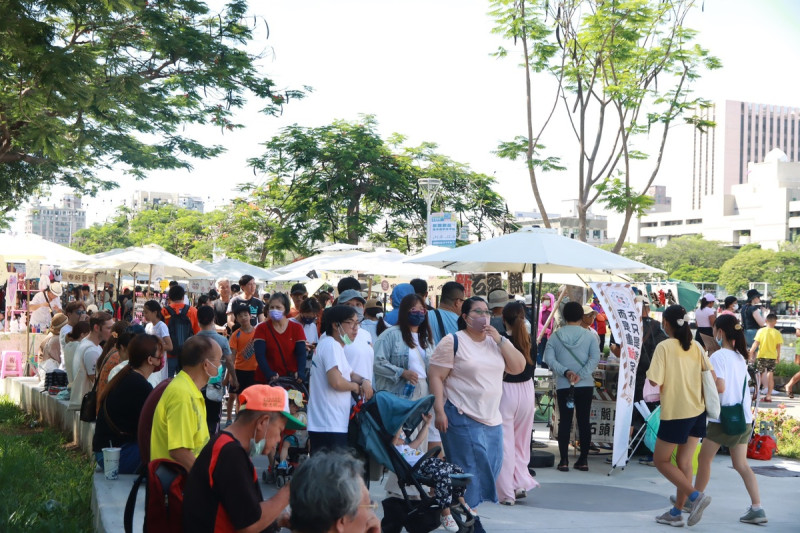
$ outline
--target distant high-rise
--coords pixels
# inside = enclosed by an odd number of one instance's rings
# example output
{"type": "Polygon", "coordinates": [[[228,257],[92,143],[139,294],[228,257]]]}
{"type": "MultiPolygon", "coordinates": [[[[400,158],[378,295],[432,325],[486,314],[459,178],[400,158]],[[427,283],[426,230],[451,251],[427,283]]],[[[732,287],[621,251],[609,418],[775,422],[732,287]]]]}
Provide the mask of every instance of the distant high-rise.
{"type": "Polygon", "coordinates": [[[717,127],[694,131],[694,148],[692,160],[692,188],[691,209],[701,209],[707,196],[718,194],[730,194],[732,185],[748,183],[748,163],[762,163],[769,152],[776,148],[785,153],[791,163],[800,160],[800,108],[752,103],[728,100],[724,102],[722,111],[713,105],[698,112],[701,118],[715,122],[717,127]]]}
{"type": "Polygon", "coordinates": [[[47,240],[66,246],[71,244],[72,235],[77,231],[86,227],[86,215],[81,205],[81,198],[75,195],[68,194],[63,197],[61,206],[43,206],[37,201],[26,210],[26,232],[38,235],[47,240]]]}
{"type": "Polygon", "coordinates": [[[133,195],[125,202],[128,208],[134,211],[138,211],[148,208],[156,208],[160,205],[171,204],[181,208],[202,212],[204,211],[204,202],[201,197],[184,194],[175,193],[144,191],[135,191],[133,195]]]}

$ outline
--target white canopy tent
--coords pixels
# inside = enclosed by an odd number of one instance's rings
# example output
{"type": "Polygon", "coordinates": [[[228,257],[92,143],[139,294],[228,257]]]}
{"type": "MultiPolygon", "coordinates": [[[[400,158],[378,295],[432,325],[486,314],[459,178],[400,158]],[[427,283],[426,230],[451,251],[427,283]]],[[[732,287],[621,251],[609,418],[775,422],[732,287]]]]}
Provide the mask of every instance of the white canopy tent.
{"type": "Polygon", "coordinates": [[[230,258],[226,258],[213,263],[199,260],[194,262],[194,264],[212,273],[216,279],[226,278],[234,282],[244,275],[250,275],[259,281],[269,281],[273,278],[278,276],[278,273],[235,259],[230,258]]]}
{"type": "Polygon", "coordinates": [[[0,257],[7,262],[14,262],[37,261],[45,264],[62,266],[67,263],[89,260],[90,256],[44,239],[37,235],[32,234],[16,235],[2,234],[0,238],[0,257]]]}

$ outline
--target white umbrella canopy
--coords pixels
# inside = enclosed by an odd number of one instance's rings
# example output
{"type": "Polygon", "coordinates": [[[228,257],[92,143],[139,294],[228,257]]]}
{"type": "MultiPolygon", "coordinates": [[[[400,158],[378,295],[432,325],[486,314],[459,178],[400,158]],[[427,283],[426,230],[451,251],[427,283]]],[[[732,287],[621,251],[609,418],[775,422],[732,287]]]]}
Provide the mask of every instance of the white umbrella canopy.
{"type": "Polygon", "coordinates": [[[274,269],[277,273],[288,273],[303,270],[303,274],[312,270],[327,270],[327,264],[344,258],[352,258],[365,255],[365,252],[352,250],[348,252],[334,253],[328,252],[312,256],[274,269]]]}
{"type": "Polygon", "coordinates": [[[278,273],[232,258],[226,258],[219,261],[212,263],[205,261],[195,261],[194,264],[212,273],[217,278],[226,278],[234,281],[240,278],[244,275],[250,275],[260,281],[269,281],[273,278],[278,276],[278,273]]]}
{"type": "Polygon", "coordinates": [[[357,250],[361,246],[344,243],[336,243],[316,249],[321,252],[337,252],[357,250]]]}
{"type": "Polygon", "coordinates": [[[561,236],[556,230],[537,228],[523,228],[517,232],[426,256],[409,260],[412,263],[421,263],[457,272],[531,272],[534,264],[536,273],[571,274],[596,273],[620,274],[641,273],[663,273],[663,271],[595,247],[580,241],[561,236]]]}
{"type": "Polygon", "coordinates": [[[372,275],[397,276],[412,278],[451,277],[452,275],[449,271],[425,265],[408,263],[409,257],[395,249],[387,248],[382,248],[373,252],[353,257],[340,258],[325,265],[325,270],[338,271],[354,271],[372,275]]]}
{"type": "Polygon", "coordinates": [[[108,251],[89,255],[85,261],[76,261],[64,265],[62,270],[83,273],[95,273],[113,270],[118,270],[110,264],[109,258],[113,257],[125,251],[123,248],[115,248],[108,251]]]}
{"type": "Polygon", "coordinates": [[[48,264],[61,266],[67,263],[90,260],[88,255],[82,253],[44,239],[37,235],[32,234],[16,235],[2,234],[0,238],[0,254],[5,262],[23,262],[29,260],[48,264]]]}
{"type": "Polygon", "coordinates": [[[101,260],[107,268],[133,273],[150,273],[154,268],[158,268],[163,276],[174,279],[187,279],[196,278],[213,279],[215,275],[203,268],[166,251],[158,245],[150,244],[139,247],[130,247],[119,253],[106,257],[101,260]]]}

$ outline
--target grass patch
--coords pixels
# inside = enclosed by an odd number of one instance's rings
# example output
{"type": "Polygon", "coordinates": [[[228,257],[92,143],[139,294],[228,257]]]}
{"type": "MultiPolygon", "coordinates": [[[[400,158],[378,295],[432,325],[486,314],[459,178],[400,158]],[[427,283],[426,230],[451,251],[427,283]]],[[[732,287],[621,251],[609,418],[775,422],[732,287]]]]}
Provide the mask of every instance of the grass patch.
{"type": "Polygon", "coordinates": [[[77,447],[70,445],[62,434],[50,428],[40,426],[37,420],[24,413],[6,396],[0,396],[0,531],[11,533],[24,531],[61,532],[86,532],[92,530],[91,491],[93,468],[91,462],[77,447]]]}

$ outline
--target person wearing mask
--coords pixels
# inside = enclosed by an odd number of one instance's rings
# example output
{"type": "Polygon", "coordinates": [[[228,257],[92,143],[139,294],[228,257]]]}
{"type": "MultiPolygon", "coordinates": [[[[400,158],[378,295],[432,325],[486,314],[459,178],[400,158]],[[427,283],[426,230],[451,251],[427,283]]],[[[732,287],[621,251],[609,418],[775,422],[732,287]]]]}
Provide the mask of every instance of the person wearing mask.
{"type": "Polygon", "coordinates": [[[539,486],[538,482],[531,476],[528,467],[530,461],[531,441],[536,406],[533,380],[536,364],[531,355],[532,351],[531,337],[526,328],[526,319],[524,305],[518,302],[510,302],[504,307],[502,317],[505,324],[506,337],[525,358],[525,369],[518,375],[503,374],[503,392],[500,404],[503,428],[503,463],[496,481],[497,494],[501,504],[514,505],[517,499],[526,498],[527,491],[539,486]]]}
{"type": "Polygon", "coordinates": [[[722,306],[719,311],[718,316],[726,315],[726,314],[735,316],[739,308],[738,303],[738,299],[734,296],[729,296],[725,298],[722,306]]]}
{"type": "Polygon", "coordinates": [[[218,371],[218,375],[210,379],[208,385],[202,392],[205,400],[207,419],[210,434],[216,434],[220,422],[223,396],[225,391],[224,387],[228,382],[234,390],[238,390],[238,383],[236,379],[234,363],[235,357],[232,353],[228,339],[216,332],[214,307],[204,306],[198,309],[198,319],[201,329],[196,335],[209,337],[219,345],[223,353],[222,364],[218,371]]]}
{"type": "MultiPolygon", "coordinates": [[[[125,321],[118,321],[113,324],[110,337],[103,345],[102,352],[96,363],[98,376],[97,389],[97,397],[101,395],[103,390],[110,380],[109,375],[113,368],[128,358],[123,344],[127,345],[131,337],[126,335],[130,324],[125,321]]],[[[97,410],[101,406],[98,401],[97,410]]]]}
{"type": "Polygon", "coordinates": [[[458,331],[458,318],[460,317],[462,304],[465,300],[465,289],[459,282],[451,281],[443,285],[438,308],[432,310],[432,316],[429,321],[431,326],[434,346],[438,344],[446,335],[452,334],[458,331]]]}
{"type": "Polygon", "coordinates": [[[492,314],[490,320],[490,324],[502,335],[506,334],[503,318],[503,309],[509,302],[509,297],[507,292],[502,289],[494,289],[488,295],[488,306],[492,314]]]}
{"type": "Polygon", "coordinates": [[[698,309],[695,313],[696,327],[695,339],[701,346],[705,347],[702,335],[712,337],[712,329],[716,316],[714,305],[716,298],[710,293],[706,293],[700,300],[698,309]]]}
{"type": "Polygon", "coordinates": [[[187,340],[180,355],[181,370],[166,387],[154,411],[151,435],[150,460],[167,459],[177,462],[189,473],[196,458],[209,439],[205,404],[201,389],[206,386],[210,378],[218,375],[218,369],[222,363],[222,351],[219,345],[208,337],[195,335],[187,340]]]}
{"type": "Polygon", "coordinates": [[[67,304],[65,308],[65,314],[67,318],[67,323],[62,326],[59,333],[59,340],[62,354],[64,353],[66,344],[66,336],[75,326],[80,320],[88,320],[88,316],[86,314],[83,302],[79,301],[74,301],[67,304]]]}
{"type": "Polygon", "coordinates": [[[288,319],[287,315],[290,306],[288,297],[283,293],[273,293],[270,298],[268,305],[268,311],[269,319],[256,326],[254,336],[254,350],[258,367],[266,380],[271,383],[281,377],[291,377],[301,382],[305,380],[307,355],[306,338],[302,325],[288,319]]]}
{"type": "Polygon", "coordinates": [[[546,293],[545,297],[541,299],[538,317],[538,324],[537,335],[541,334],[541,339],[538,345],[537,352],[537,363],[539,367],[548,368],[544,360],[544,355],[548,340],[554,329],[555,320],[552,318],[548,324],[547,322],[553,312],[555,301],[555,296],[551,293],[546,293]],[[548,326],[545,328],[545,323],[548,326]]]}
{"type": "MultiPolygon", "coordinates": [[[[560,457],[558,471],[569,472],[568,451],[573,416],[577,416],[578,433],[582,436],[592,434],[589,420],[594,386],[592,374],[600,360],[599,343],[595,332],[584,325],[584,307],[577,302],[567,302],[562,313],[566,324],[550,336],[544,355],[545,362],[557,378],[556,386],[559,411],[558,441],[560,457]]],[[[591,443],[589,438],[581,438],[579,459],[572,465],[577,470],[588,471],[588,455],[591,443]]],[[[593,309],[587,307],[592,314],[593,309]]]]}
{"type": "Polygon", "coordinates": [[[91,329],[88,321],[81,321],[75,325],[65,338],[66,343],[62,355],[63,364],[68,377],[68,382],[71,388],[76,377],[75,373],[76,367],[74,363],[76,351],[82,340],[88,336],[91,331],[91,329]]]}
{"type": "Polygon", "coordinates": [[[264,302],[255,295],[257,287],[254,276],[244,275],[239,279],[239,285],[242,293],[231,298],[227,311],[228,315],[228,325],[232,330],[235,324],[235,318],[233,314],[233,306],[234,302],[240,301],[248,305],[251,313],[251,323],[253,327],[265,320],[264,310],[265,306],[264,302]]]}
{"type": "Polygon", "coordinates": [[[391,296],[392,310],[387,313],[385,313],[377,328],[378,336],[388,327],[397,324],[400,303],[405,296],[415,293],[414,287],[408,283],[400,283],[393,290],[391,296]]]}
{"type": "MultiPolygon", "coordinates": [[[[167,325],[165,321],[162,306],[155,300],[146,300],[143,305],[143,317],[145,321],[145,333],[149,335],[154,335],[162,341],[161,345],[164,352],[164,360],[173,347],[172,342],[167,325]]],[[[166,365],[152,374],[151,384],[155,381],[159,382],[168,378],[168,371],[166,365]]]]}
{"type": "Polygon", "coordinates": [[[706,433],[698,458],[698,464],[695,486],[698,491],[704,491],[710,479],[712,462],[721,446],[726,446],[729,450],[732,465],[742,479],[751,501],[747,511],[739,520],[745,523],[761,524],[767,522],[766,514],[761,505],[758,483],[756,477],[747,461],[747,447],[752,431],[751,397],[747,389],[748,374],[746,361],[748,356],[742,327],[736,317],[729,315],[723,315],[717,318],[713,328],[713,335],[716,342],[721,344],[721,348],[713,353],[710,358],[716,374],[716,384],[720,397],[720,404],[724,406],[741,404],[744,416],[745,428],[740,434],[727,434],[718,419],[709,419],[706,433]]]}
{"type": "Polygon", "coordinates": [[[344,348],[358,332],[358,321],[355,309],[349,306],[337,305],[325,310],[323,316],[323,331],[325,335],[320,339],[312,364],[308,408],[308,430],[311,454],[315,454],[325,448],[332,449],[348,447],[347,435],[353,392],[368,400],[372,397],[373,393],[371,382],[352,371],[345,355],[344,348]]]}
{"type": "Polygon", "coordinates": [[[684,524],[681,512],[685,503],[690,511],[687,524],[693,527],[702,517],[703,510],[711,503],[711,497],[700,491],[692,483],[692,459],[699,440],[706,436],[706,410],[703,397],[701,372],[705,369],[714,369],[700,345],[693,341],[686,310],[681,305],[672,305],[662,313],[662,325],[669,338],[656,346],[647,377],[652,385],[660,387],[661,411],[659,428],[654,453],[654,462],[659,472],[677,488],[676,500],[672,508],[655,519],[659,523],[679,528],[684,524]],[[671,457],[677,446],[676,466],[671,463],[671,457]]]}
{"type": "Polygon", "coordinates": [[[58,282],[53,282],[45,289],[36,293],[31,300],[28,308],[30,312],[30,325],[38,331],[46,331],[50,326],[53,312],[59,312],[61,308],[60,299],[63,292],[63,286],[58,282]]]}
{"type": "MultiPolygon", "coordinates": [[[[497,502],[496,480],[503,462],[502,416],[500,412],[503,372],[515,375],[525,371],[525,358],[508,339],[502,336],[489,323],[490,312],[484,300],[474,296],[463,303],[458,332],[444,337],[434,350],[428,371],[429,386],[434,396],[435,424],[441,435],[447,460],[462,467],[465,472],[474,475],[464,498],[471,509],[477,508],[482,501],[497,502]]],[[[485,531],[479,518],[475,517],[474,531],[478,533],[485,531]]]]}
{"type": "Polygon", "coordinates": [[[139,416],[145,401],[153,388],[148,379],[152,372],[163,365],[163,358],[160,339],[152,335],[141,334],[131,336],[127,345],[128,364],[113,378],[98,396],[98,411],[92,446],[98,465],[103,468],[103,448],[111,446],[120,448],[119,474],[135,474],[139,468],[141,460],[137,437],[139,416]]]}
{"type": "Polygon", "coordinates": [[[90,333],[80,344],[76,349],[73,364],[73,374],[75,378],[70,398],[70,409],[80,409],[83,397],[94,385],[96,370],[96,364],[102,352],[100,344],[106,342],[110,338],[113,322],[111,316],[106,313],[98,312],[89,321],[90,333]]]}
{"type": "Polygon", "coordinates": [[[288,313],[288,318],[293,318],[300,314],[300,309],[302,302],[308,298],[308,293],[304,284],[300,283],[295,283],[290,290],[290,295],[293,305],[292,309],[288,313]]]}
{"type": "Polygon", "coordinates": [[[269,451],[274,451],[284,429],[304,429],[305,425],[290,414],[287,390],[265,385],[252,385],[240,393],[241,406],[235,422],[228,428],[215,435],[203,448],[187,478],[184,493],[184,509],[183,522],[184,530],[199,533],[225,531],[256,533],[267,530],[270,525],[281,527],[289,525],[283,511],[289,503],[289,485],[284,486],[271,498],[264,501],[255,467],[251,459],[269,451]]]}
{"type": "Polygon", "coordinates": [[[373,343],[371,335],[367,331],[360,327],[360,323],[363,321],[366,301],[359,292],[352,290],[345,290],[338,298],[339,305],[351,306],[356,312],[359,323],[358,333],[351,338],[352,342],[344,347],[345,355],[352,370],[357,374],[371,381],[373,380],[374,355],[373,343]]]}
{"type": "Polygon", "coordinates": [[[313,354],[319,341],[319,326],[318,322],[322,311],[319,301],[315,298],[306,298],[300,305],[300,311],[299,315],[292,319],[290,319],[302,325],[306,341],[307,356],[306,371],[306,375],[302,376],[306,381],[310,370],[310,362],[313,358],[313,354]]]}
{"type": "Polygon", "coordinates": [[[755,289],[751,289],[746,293],[747,299],[745,305],[741,307],[741,320],[748,348],[751,347],[755,339],[757,331],[761,328],[766,326],[766,321],[762,313],[761,304],[761,293],[755,289]]]}
{"type": "Polygon", "coordinates": [[[215,319],[216,331],[221,334],[227,336],[231,333],[228,329],[228,316],[227,312],[231,297],[231,282],[226,278],[218,278],[215,285],[219,296],[213,303],[215,314],[215,319]]]}
{"type": "Polygon", "coordinates": [[[377,332],[377,326],[379,318],[383,316],[383,307],[381,302],[376,298],[372,298],[365,301],[364,318],[361,323],[361,328],[369,332],[372,339],[373,346],[378,337],[377,332]]]}
{"type": "Polygon", "coordinates": [[[293,475],[289,503],[292,512],[289,521],[293,533],[380,533],[381,529],[380,521],[374,512],[378,506],[371,501],[369,492],[363,480],[364,464],[347,452],[318,452],[304,462],[293,475]]]}
{"type": "Polygon", "coordinates": [[[236,302],[233,309],[233,313],[239,326],[231,335],[229,339],[230,351],[235,354],[234,371],[239,387],[230,387],[227,405],[227,418],[226,427],[232,423],[232,413],[233,405],[237,400],[238,393],[256,383],[256,372],[258,365],[255,355],[254,341],[255,329],[251,323],[250,309],[248,305],[240,302],[236,302]]]}

